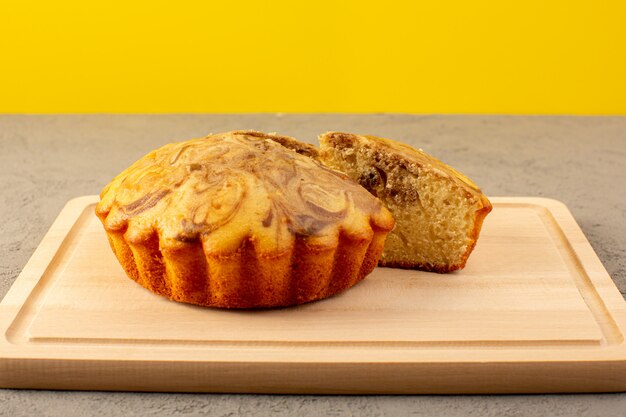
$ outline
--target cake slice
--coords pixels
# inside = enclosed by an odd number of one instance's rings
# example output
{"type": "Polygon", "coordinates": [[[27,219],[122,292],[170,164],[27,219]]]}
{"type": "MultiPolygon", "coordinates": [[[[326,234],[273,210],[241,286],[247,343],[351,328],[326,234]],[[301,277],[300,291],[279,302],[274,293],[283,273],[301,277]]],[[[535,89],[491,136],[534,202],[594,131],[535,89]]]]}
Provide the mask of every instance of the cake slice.
{"type": "Polygon", "coordinates": [[[427,153],[389,139],[338,132],[330,132],[320,136],[320,149],[319,158],[324,164],[345,173],[381,200],[392,213],[396,221],[395,229],[388,235],[379,265],[384,266],[426,270],[442,273],[463,268],[477,241],[483,220],[492,208],[488,199],[470,179],[427,153]]]}

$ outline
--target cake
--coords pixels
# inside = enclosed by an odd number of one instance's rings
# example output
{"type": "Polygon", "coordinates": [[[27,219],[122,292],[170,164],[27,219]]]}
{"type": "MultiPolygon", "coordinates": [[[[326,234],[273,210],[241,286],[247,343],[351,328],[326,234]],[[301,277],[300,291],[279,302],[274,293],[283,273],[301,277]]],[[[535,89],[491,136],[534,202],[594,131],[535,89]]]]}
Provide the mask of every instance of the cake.
{"type": "Polygon", "coordinates": [[[483,221],[492,208],[488,199],[469,178],[425,152],[389,139],[338,132],[330,132],[320,136],[320,149],[318,157],[323,163],[348,175],[381,200],[392,213],[396,222],[395,228],[388,236],[379,264],[383,266],[418,269],[443,273],[463,268],[478,239],[483,221]]]}
{"type": "Polygon", "coordinates": [[[385,238],[394,225],[393,217],[380,201],[346,176],[324,166],[315,160],[317,149],[289,137],[252,131],[234,131],[166,145],[144,156],[112,180],[101,193],[95,212],[102,222],[114,253],[128,276],[147,289],[176,301],[206,306],[230,308],[257,308],[295,305],[331,296],[353,286],[373,270],[383,249],[385,238]]]}

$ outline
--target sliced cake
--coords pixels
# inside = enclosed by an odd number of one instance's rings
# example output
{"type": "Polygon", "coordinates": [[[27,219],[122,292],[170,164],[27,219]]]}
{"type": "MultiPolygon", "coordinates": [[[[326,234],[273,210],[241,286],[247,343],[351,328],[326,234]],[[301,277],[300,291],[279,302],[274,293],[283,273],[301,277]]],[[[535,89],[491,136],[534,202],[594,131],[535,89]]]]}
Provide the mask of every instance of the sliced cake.
{"type": "Polygon", "coordinates": [[[379,265],[383,266],[418,269],[440,272],[447,272],[463,268],[477,241],[483,221],[492,208],[488,199],[472,181],[456,170],[423,151],[389,139],[338,132],[330,132],[320,136],[320,149],[319,158],[323,163],[348,175],[381,200],[392,213],[396,222],[395,228],[388,236],[379,265]]]}

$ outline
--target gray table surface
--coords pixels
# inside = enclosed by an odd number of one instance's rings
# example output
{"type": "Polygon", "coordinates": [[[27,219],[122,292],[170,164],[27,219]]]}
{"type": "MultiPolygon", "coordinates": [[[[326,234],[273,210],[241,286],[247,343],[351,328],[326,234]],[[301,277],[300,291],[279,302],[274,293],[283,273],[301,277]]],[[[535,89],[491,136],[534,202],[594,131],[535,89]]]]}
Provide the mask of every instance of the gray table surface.
{"type": "MultiPolygon", "coordinates": [[[[233,129],[253,129],[283,133],[314,143],[318,134],[328,130],[340,130],[391,137],[422,148],[469,175],[489,196],[543,196],[560,200],[567,204],[623,295],[626,291],[626,117],[457,116],[375,115],[264,115],[85,115],[51,116],[0,115],[0,281],[0,299],[4,296],[67,200],[80,195],[97,194],[112,177],[148,151],[166,143],[233,129]]],[[[14,416],[159,415],[283,415],[358,416],[363,415],[528,416],[621,416],[626,415],[626,394],[471,396],[318,396],[133,393],[0,390],[0,415],[14,416]]]]}

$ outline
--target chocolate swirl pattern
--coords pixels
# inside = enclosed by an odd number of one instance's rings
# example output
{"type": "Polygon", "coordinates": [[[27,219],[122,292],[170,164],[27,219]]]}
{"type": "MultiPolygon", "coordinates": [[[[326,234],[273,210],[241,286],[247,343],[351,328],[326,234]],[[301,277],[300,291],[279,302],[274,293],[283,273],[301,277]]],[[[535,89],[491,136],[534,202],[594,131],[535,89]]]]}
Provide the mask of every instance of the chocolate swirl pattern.
{"type": "MultiPolygon", "coordinates": [[[[110,230],[131,229],[129,239],[143,240],[156,229],[164,238],[163,245],[187,242],[200,238],[208,239],[213,232],[237,223],[233,228],[234,235],[241,231],[241,223],[248,226],[247,237],[251,237],[264,251],[274,251],[290,244],[294,236],[300,235],[314,238],[337,234],[338,228],[349,229],[357,223],[371,223],[384,227],[389,221],[379,201],[344,176],[288,149],[265,136],[240,134],[222,134],[165,146],[145,156],[113,180],[102,193],[98,213],[104,220],[105,227],[110,230]]],[[[226,245],[225,249],[238,247],[246,236],[240,233],[234,244],[226,245]]]]}
{"type": "Polygon", "coordinates": [[[393,218],[377,199],[344,175],[321,165],[315,160],[317,149],[290,138],[256,132],[236,131],[167,145],[146,155],[116,177],[102,192],[96,213],[103,223],[113,250],[129,277],[152,291],[178,301],[210,306],[233,308],[286,306],[324,298],[346,289],[362,279],[375,267],[383,248],[385,237],[394,224],[393,218]]]}

